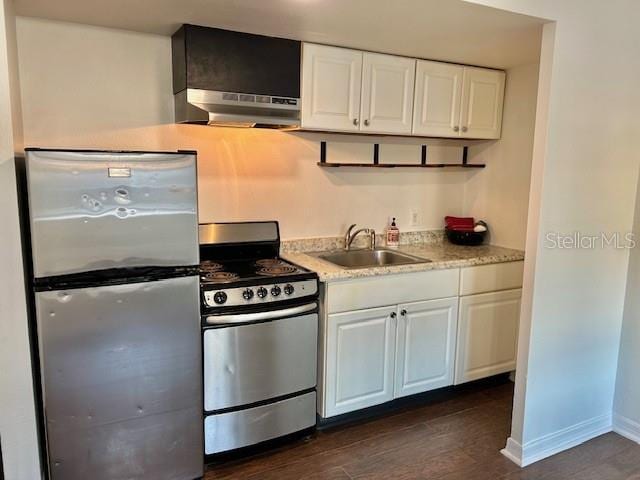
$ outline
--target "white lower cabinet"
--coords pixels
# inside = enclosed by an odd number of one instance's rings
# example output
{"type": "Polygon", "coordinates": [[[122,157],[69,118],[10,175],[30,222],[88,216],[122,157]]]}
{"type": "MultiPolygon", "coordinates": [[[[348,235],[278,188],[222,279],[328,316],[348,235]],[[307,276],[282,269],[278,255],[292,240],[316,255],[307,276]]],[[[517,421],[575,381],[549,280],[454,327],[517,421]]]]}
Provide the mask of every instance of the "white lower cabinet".
{"type": "Polygon", "coordinates": [[[411,303],[400,305],[396,339],[396,352],[395,397],[401,397],[452,385],[453,381],[458,310],[458,298],[450,298],[411,303]]]}
{"type": "Polygon", "coordinates": [[[396,327],[396,306],[362,310],[351,312],[332,314],[328,316],[326,353],[325,396],[324,416],[328,417],[379,404],[393,399],[394,387],[394,362],[396,327]]]}
{"type": "Polygon", "coordinates": [[[455,384],[459,384],[515,370],[516,366],[517,347],[521,294],[521,289],[510,290],[466,296],[460,298],[455,384]]]}
{"type": "Polygon", "coordinates": [[[325,402],[323,416],[329,417],[380,404],[399,397],[427,391],[453,384],[457,317],[457,297],[417,302],[329,315],[326,342],[325,402]]]}
{"type": "Polygon", "coordinates": [[[483,378],[515,370],[521,294],[522,261],[469,267],[379,276],[327,283],[322,289],[318,397],[318,412],[323,419],[384,403],[394,399],[483,378]]]}

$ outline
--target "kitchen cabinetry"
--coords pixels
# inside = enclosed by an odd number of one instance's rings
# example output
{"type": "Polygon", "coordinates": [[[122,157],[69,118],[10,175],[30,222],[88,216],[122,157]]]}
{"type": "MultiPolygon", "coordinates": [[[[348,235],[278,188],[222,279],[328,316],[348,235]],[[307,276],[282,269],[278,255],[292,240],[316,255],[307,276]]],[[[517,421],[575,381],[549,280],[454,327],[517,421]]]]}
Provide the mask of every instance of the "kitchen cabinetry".
{"type": "Polygon", "coordinates": [[[460,138],[495,139],[500,137],[501,129],[505,74],[501,71],[419,60],[416,69],[416,87],[412,133],[416,135],[460,138]]]}
{"type": "Polygon", "coordinates": [[[456,355],[456,364],[455,385],[515,370],[516,366],[517,342],[519,322],[523,268],[524,262],[518,261],[461,268],[460,274],[460,297],[456,355]]]}
{"type": "Polygon", "coordinates": [[[302,128],[338,131],[394,134],[411,134],[415,67],[416,60],[407,58],[311,44],[304,44],[302,67],[302,128]]]}
{"type": "Polygon", "coordinates": [[[402,134],[411,134],[412,118],[416,59],[369,53],[364,53],[362,84],[362,96],[360,122],[360,130],[367,133],[402,134]]]}
{"type": "Polygon", "coordinates": [[[331,282],[324,287],[320,342],[319,414],[325,418],[380,404],[396,398],[453,384],[459,279],[459,269],[449,269],[356,279],[342,282],[331,282]]]}
{"type": "Polygon", "coordinates": [[[326,401],[324,416],[332,416],[385,402],[393,398],[394,382],[394,360],[396,325],[396,307],[394,306],[329,315],[328,322],[326,360],[327,364],[326,401]]]}
{"type": "Polygon", "coordinates": [[[456,366],[455,384],[458,384],[516,370],[517,341],[521,296],[521,289],[510,290],[460,297],[460,314],[458,328],[458,342],[456,366]]]}
{"type": "Polygon", "coordinates": [[[414,106],[413,126],[412,133],[416,135],[447,137],[460,135],[460,109],[464,67],[446,63],[418,60],[416,68],[416,82],[414,106]]]}
{"type": "Polygon", "coordinates": [[[362,71],[363,53],[359,51],[305,43],[303,47],[302,72],[302,116],[301,123],[304,128],[324,130],[355,132],[359,131],[362,78],[362,71]]]}
{"type": "Polygon", "coordinates": [[[395,397],[401,397],[450,385],[453,383],[458,305],[458,299],[454,297],[399,305],[399,312],[396,339],[395,397]]]}
{"type": "Polygon", "coordinates": [[[472,67],[465,67],[462,89],[460,131],[461,137],[484,139],[495,139],[500,138],[501,131],[505,78],[505,72],[472,67]]]}
{"type": "Polygon", "coordinates": [[[453,384],[458,301],[456,297],[418,302],[328,315],[327,341],[326,400],[324,416],[332,416],[375,405],[397,398],[446,386],[453,384]]]}
{"type": "Polygon", "coordinates": [[[468,267],[376,276],[326,283],[322,289],[318,394],[318,411],[321,417],[327,418],[380,404],[398,398],[515,370],[523,267],[522,261],[468,267]]]}
{"type": "Polygon", "coordinates": [[[505,73],[501,71],[369,52],[305,43],[303,47],[302,72],[302,112],[301,125],[302,129],[362,133],[484,139],[500,138],[505,77],[505,73]]]}

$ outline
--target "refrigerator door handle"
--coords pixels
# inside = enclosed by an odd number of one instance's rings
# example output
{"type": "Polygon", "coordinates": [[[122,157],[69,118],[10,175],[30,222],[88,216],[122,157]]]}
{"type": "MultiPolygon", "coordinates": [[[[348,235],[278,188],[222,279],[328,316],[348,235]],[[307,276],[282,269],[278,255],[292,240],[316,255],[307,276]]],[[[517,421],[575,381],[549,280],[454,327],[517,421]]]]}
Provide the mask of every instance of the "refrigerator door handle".
{"type": "Polygon", "coordinates": [[[316,302],[294,307],[255,313],[238,314],[214,315],[206,317],[206,323],[210,325],[233,324],[235,325],[240,324],[276,319],[300,314],[316,310],[318,306],[316,302]]]}

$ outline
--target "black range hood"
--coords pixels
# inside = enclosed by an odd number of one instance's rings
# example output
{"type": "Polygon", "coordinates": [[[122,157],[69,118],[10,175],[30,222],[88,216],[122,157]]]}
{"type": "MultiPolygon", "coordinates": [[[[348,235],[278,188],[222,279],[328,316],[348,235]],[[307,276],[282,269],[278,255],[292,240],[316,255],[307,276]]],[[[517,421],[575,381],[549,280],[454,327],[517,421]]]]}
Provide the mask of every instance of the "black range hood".
{"type": "Polygon", "coordinates": [[[177,123],[192,123],[210,125],[281,128],[296,128],[300,122],[300,76],[301,42],[292,40],[184,24],[172,37],[173,90],[175,103],[175,117],[177,123]]]}

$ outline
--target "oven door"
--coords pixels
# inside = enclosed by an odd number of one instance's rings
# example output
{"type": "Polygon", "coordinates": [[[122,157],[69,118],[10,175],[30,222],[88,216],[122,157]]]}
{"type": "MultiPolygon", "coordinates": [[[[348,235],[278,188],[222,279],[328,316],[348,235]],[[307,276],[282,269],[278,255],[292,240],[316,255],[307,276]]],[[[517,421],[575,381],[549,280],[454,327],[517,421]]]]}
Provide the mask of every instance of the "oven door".
{"type": "Polygon", "coordinates": [[[318,317],[316,301],[280,309],[251,313],[207,317],[205,323],[215,326],[204,329],[204,375],[205,411],[210,412],[248,405],[311,389],[316,386],[318,317]]]}

